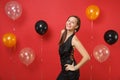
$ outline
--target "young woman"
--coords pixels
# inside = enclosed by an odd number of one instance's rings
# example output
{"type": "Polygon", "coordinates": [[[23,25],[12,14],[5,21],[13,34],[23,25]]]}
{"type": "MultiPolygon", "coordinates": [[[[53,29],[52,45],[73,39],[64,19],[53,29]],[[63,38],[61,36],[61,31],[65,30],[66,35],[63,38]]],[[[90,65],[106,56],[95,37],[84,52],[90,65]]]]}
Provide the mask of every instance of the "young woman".
{"type": "Polygon", "coordinates": [[[80,75],[79,70],[79,68],[85,64],[89,59],[90,61],[90,57],[86,50],[78,39],[76,35],[75,34],[79,29],[80,28],[80,24],[81,22],[79,17],[75,16],[69,16],[66,22],[65,30],[64,28],[61,32],[61,38],[59,44],[59,56],[60,54],[61,67],[62,69],[58,77],[57,76],[57,80],[79,80],[80,75]],[[77,64],[74,58],[74,51],[75,47],[82,56],[82,58],[77,64]]]}

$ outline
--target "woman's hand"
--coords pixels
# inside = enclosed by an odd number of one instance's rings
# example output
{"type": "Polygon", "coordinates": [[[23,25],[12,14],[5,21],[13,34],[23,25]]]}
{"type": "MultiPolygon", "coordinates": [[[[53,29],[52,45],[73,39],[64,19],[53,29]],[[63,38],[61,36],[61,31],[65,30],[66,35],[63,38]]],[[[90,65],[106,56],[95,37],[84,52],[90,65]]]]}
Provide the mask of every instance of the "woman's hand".
{"type": "Polygon", "coordinates": [[[74,64],[74,62],[72,65],[68,64],[65,64],[66,68],[64,69],[67,71],[71,70],[69,71],[75,71],[76,70],[74,64]]]}

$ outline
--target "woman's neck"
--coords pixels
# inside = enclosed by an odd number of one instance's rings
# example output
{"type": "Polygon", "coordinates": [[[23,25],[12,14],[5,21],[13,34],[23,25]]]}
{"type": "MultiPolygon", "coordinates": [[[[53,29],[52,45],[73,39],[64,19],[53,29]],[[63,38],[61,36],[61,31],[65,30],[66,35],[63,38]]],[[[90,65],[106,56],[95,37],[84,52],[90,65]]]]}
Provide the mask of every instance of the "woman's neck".
{"type": "Polygon", "coordinates": [[[67,30],[67,35],[71,35],[75,32],[72,31],[67,30]]]}

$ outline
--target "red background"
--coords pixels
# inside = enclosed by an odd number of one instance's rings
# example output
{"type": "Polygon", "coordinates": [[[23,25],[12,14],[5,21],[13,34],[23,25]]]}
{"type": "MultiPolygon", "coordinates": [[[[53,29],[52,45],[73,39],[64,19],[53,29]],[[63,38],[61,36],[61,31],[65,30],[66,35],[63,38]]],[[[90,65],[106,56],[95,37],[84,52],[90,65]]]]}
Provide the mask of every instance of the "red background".
{"type": "MultiPolygon", "coordinates": [[[[58,52],[58,46],[60,30],[64,28],[65,22],[68,16],[73,14],[78,16],[80,17],[82,22],[80,30],[77,34],[78,37],[86,49],[89,53],[91,57],[91,59],[87,64],[82,67],[81,68],[81,75],[80,79],[83,80],[120,80],[120,63],[119,65],[120,57],[119,59],[120,53],[120,42],[119,38],[118,40],[115,44],[111,45],[110,45],[105,42],[103,37],[105,32],[110,29],[111,29],[115,30],[119,35],[120,33],[120,11],[119,7],[120,5],[120,1],[118,0],[65,0],[17,0],[22,6],[23,11],[22,14],[19,19],[18,19],[14,21],[8,17],[5,13],[5,4],[11,0],[0,0],[0,80],[55,80],[58,75],[60,71],[60,64],[58,52]],[[93,55],[93,51],[96,46],[102,44],[103,44],[107,46],[110,50],[110,55],[108,59],[104,62],[103,63],[99,63],[92,55],[93,55]],[[22,64],[18,56],[20,52],[21,48],[22,49],[27,47],[29,47],[34,50],[36,56],[34,62],[28,66],[26,66],[22,64]],[[85,11],[88,6],[93,4],[96,5],[100,8],[100,16],[93,23],[93,29],[91,26],[91,22],[86,16],[85,11]],[[12,49],[7,47],[3,45],[2,38],[3,34],[10,32],[11,32],[15,34],[17,38],[17,44],[16,48],[12,49]],[[45,20],[48,24],[48,30],[46,34],[42,36],[36,33],[35,28],[35,23],[39,20],[45,20]],[[14,30],[15,27],[15,32],[14,30]]],[[[81,58],[80,56],[79,58],[79,53],[75,50],[75,56],[78,62],[81,58]]]]}

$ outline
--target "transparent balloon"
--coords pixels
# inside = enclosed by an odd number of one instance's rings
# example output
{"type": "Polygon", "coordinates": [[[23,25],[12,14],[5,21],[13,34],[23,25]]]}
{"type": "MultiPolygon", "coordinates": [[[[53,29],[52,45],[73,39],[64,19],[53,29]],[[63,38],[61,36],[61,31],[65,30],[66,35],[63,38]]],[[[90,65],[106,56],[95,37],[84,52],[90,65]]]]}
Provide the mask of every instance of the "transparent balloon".
{"type": "Polygon", "coordinates": [[[110,53],[110,51],[107,46],[103,45],[99,45],[97,46],[96,46],[93,52],[93,55],[96,60],[102,63],[102,62],[106,61],[109,57],[110,53]]]}
{"type": "Polygon", "coordinates": [[[7,33],[5,34],[4,34],[2,39],[3,43],[6,47],[12,47],[16,45],[16,36],[12,33],[7,33]]]}
{"type": "Polygon", "coordinates": [[[16,1],[9,1],[5,6],[5,11],[8,16],[9,17],[14,20],[18,19],[21,15],[22,13],[22,8],[20,4],[16,1]]]}
{"type": "Polygon", "coordinates": [[[27,66],[29,65],[34,61],[35,57],[34,51],[30,48],[25,48],[21,50],[19,56],[21,62],[27,66]]]}

